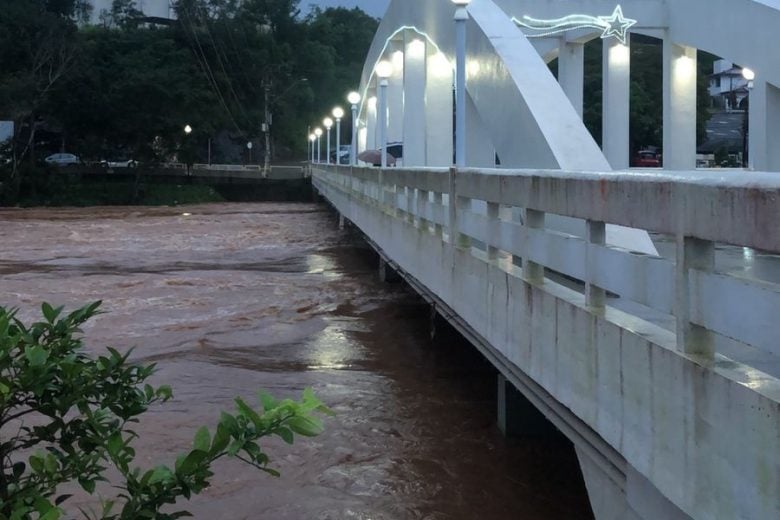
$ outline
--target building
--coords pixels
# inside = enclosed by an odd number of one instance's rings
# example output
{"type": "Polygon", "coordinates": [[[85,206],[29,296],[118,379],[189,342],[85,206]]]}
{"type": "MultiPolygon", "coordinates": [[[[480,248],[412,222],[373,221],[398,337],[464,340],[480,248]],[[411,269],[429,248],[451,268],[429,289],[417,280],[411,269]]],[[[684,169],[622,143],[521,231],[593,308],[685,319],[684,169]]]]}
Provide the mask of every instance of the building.
{"type": "MultiPolygon", "coordinates": [[[[151,17],[166,18],[173,18],[174,0],[135,0],[136,8],[147,16],[151,17]]],[[[90,15],[90,20],[92,24],[100,24],[106,13],[110,12],[114,0],[88,0],[92,8],[90,15]]]]}
{"type": "Polygon", "coordinates": [[[748,82],[743,76],[743,72],[741,67],[736,66],[732,63],[725,60],[719,60],[714,63],[714,69],[709,82],[709,92],[714,107],[729,110],[740,110],[744,109],[743,102],[748,96],[748,82]]]}

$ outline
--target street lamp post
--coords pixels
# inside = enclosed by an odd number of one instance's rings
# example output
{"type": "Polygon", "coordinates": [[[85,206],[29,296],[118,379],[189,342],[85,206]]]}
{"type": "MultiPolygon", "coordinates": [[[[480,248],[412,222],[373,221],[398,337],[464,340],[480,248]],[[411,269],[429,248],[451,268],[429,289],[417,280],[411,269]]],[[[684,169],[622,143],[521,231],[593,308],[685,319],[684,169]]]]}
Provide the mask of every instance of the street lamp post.
{"type": "Polygon", "coordinates": [[[392,75],[393,69],[392,63],[383,59],[377,65],[375,71],[379,80],[379,93],[378,122],[380,133],[380,143],[381,167],[387,167],[387,100],[388,78],[392,75]]]}
{"type": "Polygon", "coordinates": [[[747,82],[748,95],[745,110],[743,137],[743,167],[753,170],[753,163],[754,165],[752,154],[750,150],[749,143],[750,106],[752,100],[750,99],[752,90],[754,86],[754,81],[756,76],[754,71],[748,68],[743,68],[742,73],[743,77],[747,82]]]}
{"type": "Polygon", "coordinates": [[[456,38],[456,100],[455,149],[456,167],[466,167],[466,51],[466,23],[469,18],[467,7],[471,0],[452,0],[457,7],[454,18],[456,38]]]}
{"type": "Polygon", "coordinates": [[[352,118],[352,129],[351,150],[350,163],[353,167],[357,165],[357,119],[358,105],[362,99],[358,92],[351,92],[348,96],[347,100],[351,104],[352,118]]]}
{"type": "Polygon", "coordinates": [[[323,125],[325,126],[327,133],[327,137],[326,144],[327,142],[326,155],[326,164],[330,164],[330,159],[331,137],[331,130],[333,126],[333,121],[330,117],[326,117],[323,121],[323,125]]]}
{"type": "Polygon", "coordinates": [[[321,138],[323,133],[322,129],[318,127],[318,128],[315,129],[315,135],[317,139],[317,163],[321,163],[321,138]]]}
{"type": "MultiPolygon", "coordinates": [[[[185,155],[185,159],[186,175],[189,176],[191,175],[190,159],[189,155],[189,151],[187,148],[185,155]]],[[[188,149],[190,144],[189,141],[189,136],[193,133],[193,129],[188,123],[184,128],[185,137],[187,145],[188,149]]]]}
{"type": "Polygon", "coordinates": [[[335,162],[337,166],[341,163],[340,158],[341,136],[341,121],[344,115],[344,110],[340,107],[335,107],[332,112],[333,117],[335,118],[336,124],[336,157],[335,162]]]}
{"type": "Polygon", "coordinates": [[[317,140],[317,136],[313,133],[312,132],[309,136],[310,148],[310,158],[312,163],[314,163],[315,155],[314,156],[315,148],[315,141],[317,140]]]}

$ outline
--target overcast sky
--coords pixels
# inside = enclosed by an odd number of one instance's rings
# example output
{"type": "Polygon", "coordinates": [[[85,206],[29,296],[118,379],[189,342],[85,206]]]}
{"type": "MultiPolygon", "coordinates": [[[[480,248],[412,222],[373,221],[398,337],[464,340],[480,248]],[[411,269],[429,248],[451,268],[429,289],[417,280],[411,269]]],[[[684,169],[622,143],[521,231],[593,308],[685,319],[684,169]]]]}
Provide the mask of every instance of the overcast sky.
{"type": "Polygon", "coordinates": [[[304,12],[308,12],[309,5],[318,5],[324,8],[328,7],[341,6],[352,8],[353,7],[359,7],[374,17],[379,17],[384,14],[390,0],[301,0],[301,6],[304,12]]]}

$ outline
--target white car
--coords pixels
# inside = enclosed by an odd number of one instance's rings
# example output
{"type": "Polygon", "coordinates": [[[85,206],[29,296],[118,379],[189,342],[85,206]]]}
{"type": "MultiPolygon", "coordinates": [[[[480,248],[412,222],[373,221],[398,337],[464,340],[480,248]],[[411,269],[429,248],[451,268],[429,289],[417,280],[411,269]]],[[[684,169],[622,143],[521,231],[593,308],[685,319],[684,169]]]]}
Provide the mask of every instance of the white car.
{"type": "Polygon", "coordinates": [[[134,168],[138,166],[138,162],[132,159],[126,160],[108,161],[104,160],[100,162],[101,166],[109,168],[134,168]]]}
{"type": "Polygon", "coordinates": [[[79,157],[75,155],[66,153],[58,153],[49,156],[45,158],[45,163],[48,165],[61,167],[64,166],[73,166],[81,164],[79,157]]]}

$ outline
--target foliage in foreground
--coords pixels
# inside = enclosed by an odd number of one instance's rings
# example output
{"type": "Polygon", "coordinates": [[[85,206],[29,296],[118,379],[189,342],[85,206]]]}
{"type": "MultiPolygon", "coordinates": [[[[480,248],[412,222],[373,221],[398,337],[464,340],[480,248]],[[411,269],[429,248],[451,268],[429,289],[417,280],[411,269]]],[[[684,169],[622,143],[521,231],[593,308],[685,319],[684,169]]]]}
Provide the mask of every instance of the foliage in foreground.
{"type": "Polygon", "coordinates": [[[77,483],[86,493],[95,494],[97,483],[107,482],[106,472],[109,467],[117,468],[123,482],[108,482],[122,492],[112,499],[101,499],[99,511],[82,511],[84,517],[104,520],[173,519],[190,515],[174,506],[179,498],[187,499],[205,489],[213,475],[211,467],[216,460],[226,457],[235,458],[273,476],[278,474],[258,442],[262,437],[277,436],[292,444],[295,434],[309,437],[319,435],[324,429],[314,414],[331,412],[307,388],[300,401],[277,400],[265,393],[260,394],[261,410],[256,410],[240,398],[235,399],[235,413],[223,412],[215,431],[204,427],[195,434],[192,449],[178,457],[174,467],[162,466],[146,470],[133,466],[135,451],[131,444],[139,437],[130,427],[150,406],[173,398],[168,386],[154,387],[146,382],[155,371],[154,365],[146,366],[129,363],[128,356],[110,348],[96,359],[84,352],[79,327],[98,313],[99,301],[62,317],[62,309],[42,304],[44,320],[27,326],[16,317],[15,311],[0,307],[0,520],[56,520],[66,515],[63,506],[71,496],[58,491],[64,484],[77,483]]]}

